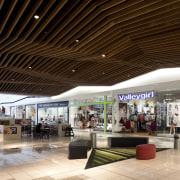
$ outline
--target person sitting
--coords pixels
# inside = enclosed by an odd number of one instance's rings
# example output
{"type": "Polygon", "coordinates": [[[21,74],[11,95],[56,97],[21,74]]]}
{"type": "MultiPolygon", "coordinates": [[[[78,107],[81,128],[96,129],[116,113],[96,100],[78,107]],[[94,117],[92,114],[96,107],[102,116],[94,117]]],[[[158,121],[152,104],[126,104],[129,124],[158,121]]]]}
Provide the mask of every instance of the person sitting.
{"type": "Polygon", "coordinates": [[[42,125],[43,124],[39,123],[38,124],[36,127],[36,135],[41,136],[41,131],[42,125]]]}
{"type": "Polygon", "coordinates": [[[47,123],[45,123],[43,131],[42,136],[45,137],[49,138],[50,132],[50,128],[47,123]]]}

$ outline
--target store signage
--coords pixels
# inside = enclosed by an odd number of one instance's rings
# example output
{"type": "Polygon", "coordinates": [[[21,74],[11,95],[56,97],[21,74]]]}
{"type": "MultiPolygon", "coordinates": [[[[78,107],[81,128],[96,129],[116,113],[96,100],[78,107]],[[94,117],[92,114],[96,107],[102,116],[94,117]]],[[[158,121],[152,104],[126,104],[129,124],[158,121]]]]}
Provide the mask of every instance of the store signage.
{"type": "Polygon", "coordinates": [[[69,102],[68,104],[68,101],[65,101],[61,102],[50,103],[46,103],[38,104],[37,107],[39,108],[47,108],[60,107],[68,106],[69,102]]]}
{"type": "Polygon", "coordinates": [[[17,127],[4,127],[4,134],[9,134],[7,135],[12,134],[17,134],[17,127]]]}
{"type": "Polygon", "coordinates": [[[152,92],[146,92],[135,94],[130,93],[128,94],[119,94],[118,96],[119,100],[123,101],[124,100],[129,100],[138,99],[136,100],[144,99],[153,98],[154,96],[154,91],[150,91],[152,92]]]}

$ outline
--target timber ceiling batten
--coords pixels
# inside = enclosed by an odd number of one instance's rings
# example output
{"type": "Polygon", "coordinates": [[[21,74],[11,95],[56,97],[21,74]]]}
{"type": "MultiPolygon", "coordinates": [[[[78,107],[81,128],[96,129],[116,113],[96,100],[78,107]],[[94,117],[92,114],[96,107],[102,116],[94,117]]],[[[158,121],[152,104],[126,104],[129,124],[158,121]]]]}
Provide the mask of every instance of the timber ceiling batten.
{"type": "Polygon", "coordinates": [[[111,85],[143,74],[159,68],[180,67],[180,0],[168,0],[164,1],[160,0],[110,0],[60,0],[40,0],[36,1],[32,0],[0,0],[0,91],[6,93],[10,93],[30,95],[44,95],[49,96],[56,95],[80,85],[111,85]]]}

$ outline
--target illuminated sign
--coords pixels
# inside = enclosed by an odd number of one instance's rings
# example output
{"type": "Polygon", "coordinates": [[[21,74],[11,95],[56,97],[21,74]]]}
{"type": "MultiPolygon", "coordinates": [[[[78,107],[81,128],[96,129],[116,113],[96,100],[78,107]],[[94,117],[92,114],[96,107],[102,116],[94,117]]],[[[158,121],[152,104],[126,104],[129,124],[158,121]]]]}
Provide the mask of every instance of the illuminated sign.
{"type": "Polygon", "coordinates": [[[130,93],[128,94],[119,94],[118,96],[119,100],[123,101],[124,100],[129,100],[138,99],[136,100],[144,99],[153,98],[154,96],[154,91],[150,91],[152,92],[146,92],[135,94],[130,93]]]}
{"type": "Polygon", "coordinates": [[[67,101],[61,101],[63,102],[58,102],[46,103],[38,104],[37,107],[40,108],[48,108],[61,107],[68,106],[69,102],[67,101]]]}

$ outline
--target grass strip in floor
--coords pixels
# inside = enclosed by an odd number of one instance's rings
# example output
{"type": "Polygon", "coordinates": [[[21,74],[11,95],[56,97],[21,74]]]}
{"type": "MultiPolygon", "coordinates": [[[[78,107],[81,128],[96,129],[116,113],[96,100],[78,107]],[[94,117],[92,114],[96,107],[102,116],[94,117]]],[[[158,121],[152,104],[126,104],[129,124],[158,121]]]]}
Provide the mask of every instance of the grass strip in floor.
{"type": "MultiPolygon", "coordinates": [[[[94,148],[91,153],[87,163],[85,169],[91,168],[103,165],[111,163],[128,159],[136,157],[136,148],[94,148]]],[[[156,152],[169,149],[170,148],[156,148],[156,152]]]]}

